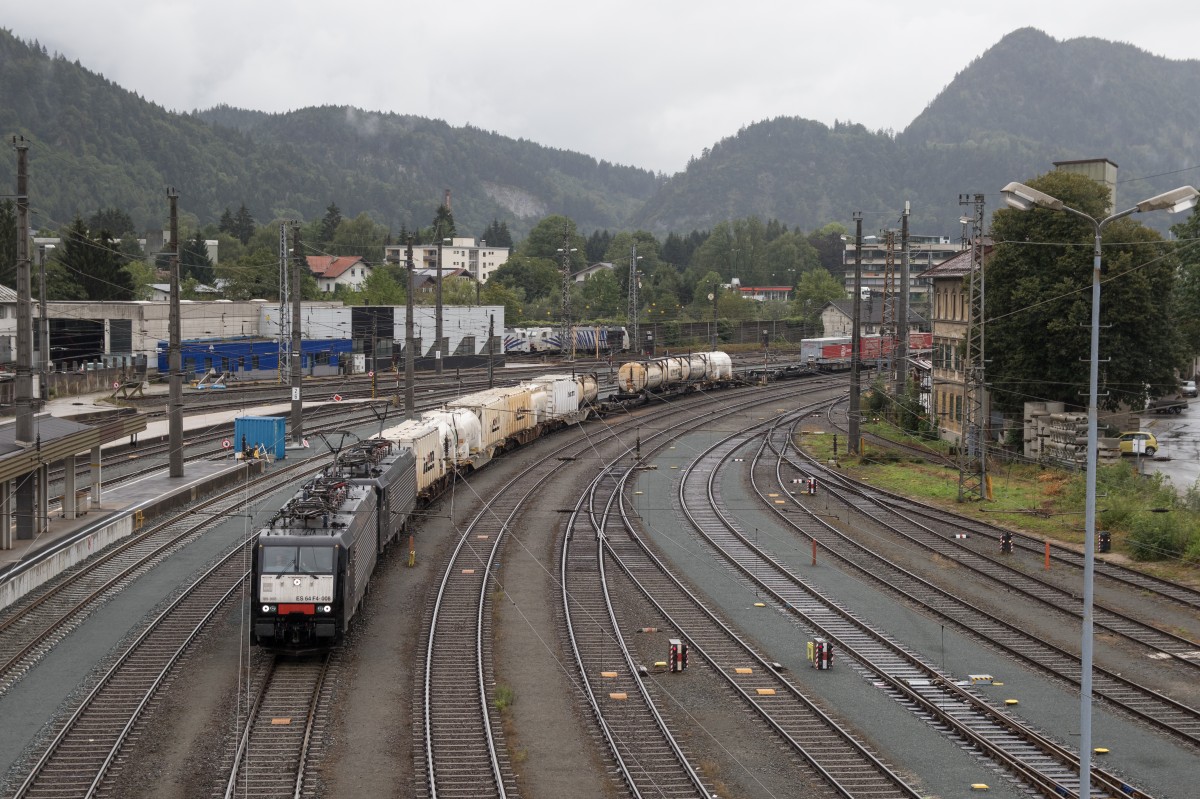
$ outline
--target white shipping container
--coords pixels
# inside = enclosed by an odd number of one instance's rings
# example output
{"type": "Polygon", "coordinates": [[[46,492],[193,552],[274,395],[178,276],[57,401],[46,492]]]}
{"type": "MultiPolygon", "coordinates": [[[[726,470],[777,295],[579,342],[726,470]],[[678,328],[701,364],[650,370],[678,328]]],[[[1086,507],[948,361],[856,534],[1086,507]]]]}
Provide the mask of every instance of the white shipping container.
{"type": "Polygon", "coordinates": [[[540,387],[545,391],[547,399],[545,410],[545,417],[539,414],[538,421],[543,421],[543,418],[560,419],[576,413],[579,407],[579,382],[575,377],[568,375],[546,375],[535,378],[530,383],[540,387]]]}
{"type": "Polygon", "coordinates": [[[472,410],[480,420],[482,448],[490,454],[505,441],[534,426],[535,422],[532,406],[532,399],[529,387],[516,387],[491,389],[464,396],[448,404],[446,408],[466,408],[472,410]]]}
{"type": "Polygon", "coordinates": [[[449,469],[449,461],[446,456],[453,448],[452,434],[448,425],[418,419],[407,421],[381,432],[378,437],[395,443],[399,448],[411,451],[415,457],[418,494],[426,494],[430,487],[446,476],[449,469]]]}

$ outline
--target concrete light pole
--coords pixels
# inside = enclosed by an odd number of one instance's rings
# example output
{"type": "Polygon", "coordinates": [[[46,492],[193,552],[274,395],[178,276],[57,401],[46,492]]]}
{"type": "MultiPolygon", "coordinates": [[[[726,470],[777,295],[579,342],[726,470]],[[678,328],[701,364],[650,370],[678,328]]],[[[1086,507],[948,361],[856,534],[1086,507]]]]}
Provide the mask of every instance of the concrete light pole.
{"type": "Polygon", "coordinates": [[[1083,616],[1081,650],[1081,687],[1079,771],[1080,797],[1091,795],[1092,716],[1093,604],[1098,445],[1098,423],[1097,408],[1098,386],[1102,228],[1112,222],[1137,212],[1164,210],[1174,213],[1194,207],[1200,195],[1194,187],[1185,186],[1143,201],[1133,207],[1098,220],[1083,212],[1065,205],[1061,200],[1020,183],[1011,182],[1001,190],[1007,204],[1014,209],[1026,211],[1036,208],[1064,211],[1088,221],[1094,230],[1091,305],[1091,316],[1085,515],[1083,616]]]}

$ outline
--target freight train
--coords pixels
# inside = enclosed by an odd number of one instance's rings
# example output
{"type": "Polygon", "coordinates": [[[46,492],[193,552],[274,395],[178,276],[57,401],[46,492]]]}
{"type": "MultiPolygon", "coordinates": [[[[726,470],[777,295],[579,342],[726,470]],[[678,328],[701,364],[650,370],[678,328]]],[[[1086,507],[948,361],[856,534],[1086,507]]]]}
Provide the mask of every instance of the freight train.
{"type": "Polygon", "coordinates": [[[416,473],[413,452],[386,441],[364,441],[339,454],[332,465],[304,484],[259,533],[252,557],[255,600],[251,607],[251,643],[299,653],[328,649],[340,643],[348,626],[361,605],[378,558],[405,527],[417,500],[416,473]]]}
{"type": "MultiPolygon", "coordinates": [[[[801,343],[801,361],[806,364],[827,371],[851,368],[851,335],[817,338],[803,339],[801,343]]],[[[860,362],[872,362],[882,358],[892,358],[897,346],[897,340],[894,336],[875,334],[860,336],[860,362]]],[[[908,351],[910,355],[918,352],[931,350],[932,344],[932,334],[927,332],[909,333],[908,351]]]]}
{"type": "Polygon", "coordinates": [[[734,384],[730,355],[717,351],[622,364],[618,391],[601,404],[596,375],[547,374],[512,387],[490,389],[462,396],[415,419],[407,420],[339,453],[329,467],[303,485],[258,534],[254,548],[250,638],[253,645],[289,653],[316,652],[338,646],[362,602],[379,555],[405,529],[414,510],[439,498],[455,478],[485,466],[498,455],[568,425],[578,424],[611,404],[665,394],[734,384]]]}

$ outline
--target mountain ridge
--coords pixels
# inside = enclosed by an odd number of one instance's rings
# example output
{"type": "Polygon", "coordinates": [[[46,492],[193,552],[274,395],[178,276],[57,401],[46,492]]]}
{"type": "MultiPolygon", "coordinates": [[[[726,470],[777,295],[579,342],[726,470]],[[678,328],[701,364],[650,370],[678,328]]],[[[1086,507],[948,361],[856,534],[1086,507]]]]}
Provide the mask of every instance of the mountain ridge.
{"type": "Polygon", "coordinates": [[[1020,28],[968,63],[900,133],[869,131],[858,123],[829,125],[795,115],[752,122],[693,157],[684,170],[669,177],[477,128],[417,116],[327,104],[274,114],[226,105],[185,113],[167,110],[44,48],[0,32],[0,129],[32,138],[31,176],[41,214],[34,225],[54,228],[106,206],[121,207],[145,228],[156,227],[165,216],[165,186],[173,185],[181,192],[181,208],[199,224],[213,222],[225,208],[245,203],[260,223],[279,218],[317,219],[332,201],[349,217],[363,212],[392,229],[426,226],[447,187],[462,235],[472,234],[498,218],[519,236],[546,214],[566,214],[583,230],[644,228],[658,234],[708,228],[720,221],[755,215],[809,231],[864,209],[870,226],[891,226],[905,200],[912,201],[912,230],[941,235],[958,233],[959,193],[994,194],[1006,181],[1024,180],[1051,168],[1052,162],[1102,156],[1122,165],[1120,196],[1146,196],[1178,184],[1200,161],[1200,112],[1187,101],[1200,85],[1200,60],[1170,60],[1130,45],[1085,37],[1060,41],[1034,28],[1020,28]]]}

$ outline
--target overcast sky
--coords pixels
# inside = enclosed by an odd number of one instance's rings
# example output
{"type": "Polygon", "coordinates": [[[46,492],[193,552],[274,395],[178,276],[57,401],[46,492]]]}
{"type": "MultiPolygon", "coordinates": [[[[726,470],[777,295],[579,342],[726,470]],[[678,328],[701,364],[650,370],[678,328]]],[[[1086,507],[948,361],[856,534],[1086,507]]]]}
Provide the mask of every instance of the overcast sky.
{"type": "Polygon", "coordinates": [[[240,0],[44,0],[6,3],[0,24],[171,110],[188,111],[224,104],[273,112],[331,103],[442,119],[669,174],[683,169],[690,157],[749,123],[779,116],[798,116],[832,124],[835,119],[862,123],[869,128],[902,130],[972,60],[1016,28],[1034,26],[1061,40],[1086,36],[1126,42],[1170,59],[1200,58],[1200,3],[1171,1],[986,0],[974,3],[880,0],[817,3],[793,0],[593,2],[347,0],[343,2],[240,0]]]}

